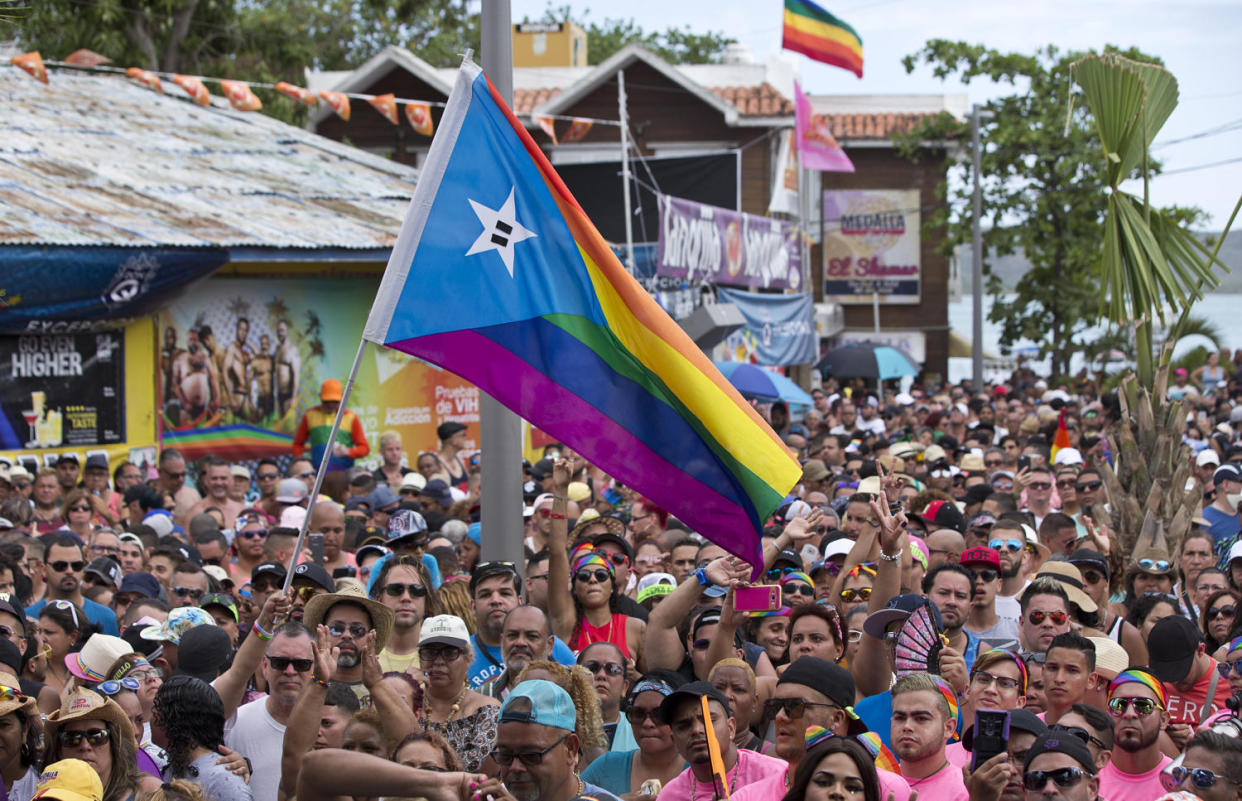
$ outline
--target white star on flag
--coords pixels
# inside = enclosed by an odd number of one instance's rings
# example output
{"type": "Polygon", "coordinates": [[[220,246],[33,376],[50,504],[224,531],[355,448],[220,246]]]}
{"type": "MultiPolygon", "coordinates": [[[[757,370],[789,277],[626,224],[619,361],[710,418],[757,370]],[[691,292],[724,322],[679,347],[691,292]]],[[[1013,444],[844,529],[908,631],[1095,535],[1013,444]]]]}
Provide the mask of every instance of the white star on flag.
{"type": "Polygon", "coordinates": [[[468,199],[475,213],[483,227],[483,231],[475,241],[466,255],[473,255],[491,250],[498,252],[511,277],[513,277],[514,244],[537,235],[517,222],[515,213],[514,190],[512,187],[506,200],[498,210],[493,210],[472,199],[468,199]]]}

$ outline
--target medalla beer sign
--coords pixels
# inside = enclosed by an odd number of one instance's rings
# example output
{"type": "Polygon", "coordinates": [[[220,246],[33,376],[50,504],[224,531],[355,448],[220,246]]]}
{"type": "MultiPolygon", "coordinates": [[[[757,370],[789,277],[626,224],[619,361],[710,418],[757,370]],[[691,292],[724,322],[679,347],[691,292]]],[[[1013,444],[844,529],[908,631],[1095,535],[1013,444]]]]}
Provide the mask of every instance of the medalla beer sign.
{"type": "Polygon", "coordinates": [[[873,295],[878,294],[880,303],[916,305],[921,298],[920,224],[919,197],[918,190],[831,190],[824,192],[823,209],[825,301],[847,304],[873,303],[873,295]]]}

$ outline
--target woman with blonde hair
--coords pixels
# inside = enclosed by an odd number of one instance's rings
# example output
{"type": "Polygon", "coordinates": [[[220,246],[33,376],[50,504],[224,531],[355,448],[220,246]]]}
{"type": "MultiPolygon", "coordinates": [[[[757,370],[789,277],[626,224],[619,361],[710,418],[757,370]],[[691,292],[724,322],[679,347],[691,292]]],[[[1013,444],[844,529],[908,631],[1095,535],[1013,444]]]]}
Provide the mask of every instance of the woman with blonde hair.
{"type": "Polygon", "coordinates": [[[578,665],[566,666],[547,660],[531,661],[518,676],[514,686],[528,680],[543,679],[551,681],[566,691],[573,701],[577,713],[575,731],[581,745],[584,765],[588,764],[607,750],[608,743],[604,728],[600,706],[591,675],[585,668],[578,665]]]}
{"type": "Polygon", "coordinates": [[[470,595],[469,576],[457,576],[450,578],[443,583],[438,591],[438,611],[442,614],[452,615],[462,619],[471,634],[476,633],[476,619],[473,606],[473,601],[470,595]]]}

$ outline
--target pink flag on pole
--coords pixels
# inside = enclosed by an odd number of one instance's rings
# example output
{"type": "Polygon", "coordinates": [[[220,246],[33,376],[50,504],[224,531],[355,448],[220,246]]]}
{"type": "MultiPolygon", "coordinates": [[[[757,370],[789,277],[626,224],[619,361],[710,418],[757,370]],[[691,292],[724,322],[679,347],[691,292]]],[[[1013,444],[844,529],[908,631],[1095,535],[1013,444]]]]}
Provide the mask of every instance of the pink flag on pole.
{"type": "Polygon", "coordinates": [[[808,169],[829,172],[854,172],[855,168],[833,135],[829,126],[822,116],[813,115],[809,99],[802,91],[799,85],[795,81],[795,94],[796,126],[798,150],[803,166],[808,169]]]}

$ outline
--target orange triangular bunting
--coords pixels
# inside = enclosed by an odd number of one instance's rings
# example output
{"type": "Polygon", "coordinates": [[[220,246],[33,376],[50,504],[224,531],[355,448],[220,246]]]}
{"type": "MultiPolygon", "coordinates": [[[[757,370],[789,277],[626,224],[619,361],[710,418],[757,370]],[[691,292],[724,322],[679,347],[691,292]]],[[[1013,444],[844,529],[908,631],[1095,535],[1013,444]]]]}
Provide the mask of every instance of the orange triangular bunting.
{"type": "Polygon", "coordinates": [[[281,80],[274,85],[275,90],[294,100],[309,106],[314,106],[318,104],[318,99],[313,93],[306,89],[281,80]]]}
{"type": "Polygon", "coordinates": [[[339,116],[347,122],[350,118],[351,111],[349,97],[343,93],[331,91],[321,91],[318,96],[339,116]]]}
{"type": "Polygon", "coordinates": [[[434,129],[430,106],[424,103],[410,103],[405,105],[405,115],[412,128],[418,133],[425,136],[432,136],[434,129]]]}
{"type": "Polygon", "coordinates": [[[395,95],[391,93],[387,93],[369,99],[368,102],[387,119],[392,124],[397,125],[399,121],[397,105],[395,101],[395,95]]]}
{"type": "Polygon", "coordinates": [[[196,77],[174,74],[172,78],[173,83],[182,88],[194,103],[200,106],[206,106],[210,104],[210,95],[201,80],[196,77]]]}
{"type": "Polygon", "coordinates": [[[9,60],[13,65],[17,66],[32,76],[37,80],[45,84],[49,83],[46,70],[40,54],[37,50],[20,55],[14,56],[9,60]]]}
{"type": "Polygon", "coordinates": [[[221,80],[221,89],[235,110],[244,111],[256,111],[262,109],[262,103],[245,82],[232,80],[221,80]]]}

